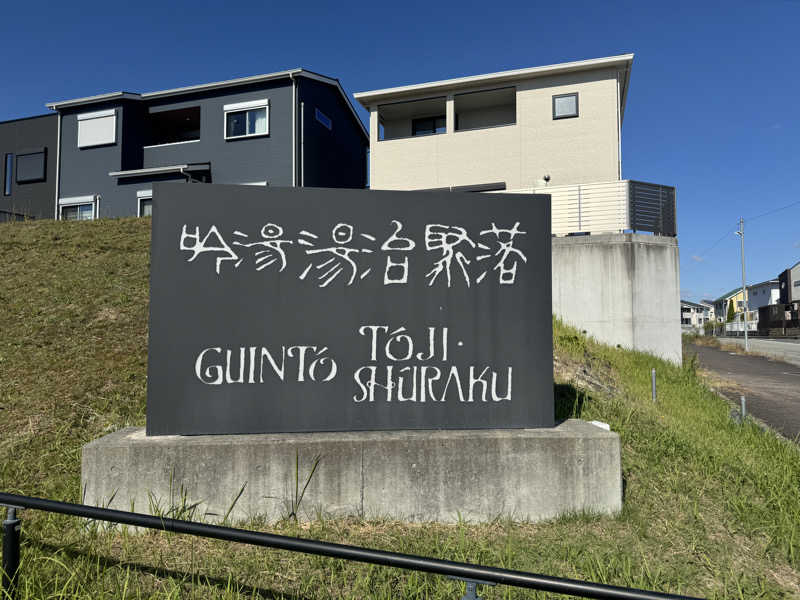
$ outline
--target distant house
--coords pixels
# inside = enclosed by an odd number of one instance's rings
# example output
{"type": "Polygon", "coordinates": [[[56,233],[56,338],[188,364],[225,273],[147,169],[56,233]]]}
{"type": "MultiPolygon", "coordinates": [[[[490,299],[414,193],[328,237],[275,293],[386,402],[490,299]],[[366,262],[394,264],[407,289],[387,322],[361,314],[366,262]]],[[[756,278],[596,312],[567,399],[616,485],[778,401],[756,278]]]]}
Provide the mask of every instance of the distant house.
{"type": "Polygon", "coordinates": [[[733,312],[735,313],[744,310],[744,298],[741,287],[732,290],[714,300],[713,305],[716,318],[717,321],[722,323],[726,322],[729,309],[729,304],[733,302],[733,312]]]}
{"type": "Polygon", "coordinates": [[[711,315],[713,308],[711,305],[703,303],[696,303],[682,299],[680,303],[681,311],[681,329],[685,332],[699,330],[703,328],[704,324],[713,320],[711,315]]]}
{"type": "Polygon", "coordinates": [[[748,286],[748,310],[753,311],[757,311],[760,307],[777,304],[780,297],[780,288],[779,281],[777,278],[748,286]]]}
{"type": "Polygon", "coordinates": [[[0,195],[0,221],[52,218],[56,183],[57,116],[49,114],[0,122],[0,150],[2,181],[2,195],[0,195]]]}
{"type": "MultiPolygon", "coordinates": [[[[780,284],[778,279],[771,279],[763,282],[747,286],[747,320],[753,324],[758,321],[759,316],[758,308],[765,306],[778,304],[780,295],[780,284]]],[[[733,313],[735,322],[743,321],[743,315],[745,308],[745,297],[740,286],[714,300],[713,304],[716,320],[721,323],[726,323],[730,304],[733,303],[733,313]]]]}
{"type": "Polygon", "coordinates": [[[701,299],[700,304],[708,307],[708,319],[711,321],[716,321],[716,311],[714,305],[714,300],[708,299],[701,299]]]}
{"type": "Polygon", "coordinates": [[[366,184],[366,154],[369,142],[367,132],[337,80],[301,69],[295,69],[269,74],[147,93],[116,92],[47,104],[57,115],[60,144],[54,158],[58,173],[58,191],[53,214],[60,220],[145,215],[151,211],[153,181],[208,182],[232,184],[363,188],[366,184]]]}
{"type": "Polygon", "coordinates": [[[778,277],[779,285],[779,303],[783,304],[787,304],[800,301],[800,260],[797,263],[780,273],[778,277]]]}

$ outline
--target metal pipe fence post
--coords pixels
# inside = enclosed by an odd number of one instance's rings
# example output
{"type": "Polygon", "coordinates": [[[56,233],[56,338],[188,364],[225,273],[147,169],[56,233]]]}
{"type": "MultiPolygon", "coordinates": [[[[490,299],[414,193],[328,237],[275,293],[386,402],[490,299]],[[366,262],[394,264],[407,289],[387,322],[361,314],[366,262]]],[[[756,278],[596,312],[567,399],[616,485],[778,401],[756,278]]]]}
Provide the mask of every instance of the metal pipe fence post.
{"type": "Polygon", "coordinates": [[[743,394],[740,398],[741,406],[741,417],[742,421],[744,421],[746,416],[746,400],[744,395],[743,394]]]}
{"type": "Polygon", "coordinates": [[[654,404],[656,401],[656,369],[652,367],[651,372],[651,388],[652,400],[654,404]]]}
{"type": "Polygon", "coordinates": [[[20,521],[16,516],[16,509],[8,506],[6,519],[3,522],[2,569],[2,590],[4,600],[15,600],[16,596],[16,581],[19,568],[20,558],[20,521]]]}

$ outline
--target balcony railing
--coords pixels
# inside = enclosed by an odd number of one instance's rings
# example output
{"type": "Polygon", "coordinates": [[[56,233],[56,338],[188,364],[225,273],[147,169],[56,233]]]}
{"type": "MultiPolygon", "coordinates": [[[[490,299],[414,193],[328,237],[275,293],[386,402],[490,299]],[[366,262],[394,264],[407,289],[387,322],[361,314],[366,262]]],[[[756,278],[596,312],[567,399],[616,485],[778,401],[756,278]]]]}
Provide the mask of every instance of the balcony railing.
{"type": "Polygon", "coordinates": [[[676,236],[676,196],[674,187],[628,180],[607,182],[543,187],[521,190],[507,190],[511,193],[539,193],[551,195],[552,223],[552,234],[560,236],[579,233],[602,233],[632,231],[642,231],[667,236],[676,236]]]}

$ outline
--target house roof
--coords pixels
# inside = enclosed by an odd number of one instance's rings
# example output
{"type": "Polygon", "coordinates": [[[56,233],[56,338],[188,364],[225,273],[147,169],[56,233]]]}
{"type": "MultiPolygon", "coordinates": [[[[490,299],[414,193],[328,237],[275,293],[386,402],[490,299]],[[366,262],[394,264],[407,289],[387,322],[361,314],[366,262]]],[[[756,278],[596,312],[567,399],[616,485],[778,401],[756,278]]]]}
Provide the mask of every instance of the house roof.
{"type": "Polygon", "coordinates": [[[711,307],[707,304],[699,303],[697,303],[690,301],[685,300],[681,300],[680,302],[682,306],[683,305],[693,306],[693,307],[705,309],[711,307]]]}
{"type": "Polygon", "coordinates": [[[338,79],[332,78],[301,68],[297,68],[277,72],[196,85],[143,93],[120,91],[74,99],[46,103],[47,108],[57,111],[61,109],[107,101],[124,99],[135,100],[148,100],[237,86],[299,76],[322,82],[337,88],[360,128],[364,136],[368,139],[368,134],[352,103],[344,91],[338,79]]]}
{"type": "Polygon", "coordinates": [[[779,281],[777,278],[773,278],[775,279],[766,280],[762,282],[754,284],[748,285],[748,289],[759,287],[765,285],[772,285],[777,286],[779,285],[779,281]]]}
{"type": "MultiPolygon", "coordinates": [[[[731,297],[741,293],[742,289],[740,285],[732,290],[725,294],[715,299],[714,302],[725,300],[731,297]]],[[[778,285],[779,283],[778,279],[771,279],[759,283],[747,285],[748,290],[764,285],[771,284],[778,285]]]]}
{"type": "Polygon", "coordinates": [[[577,61],[484,74],[395,87],[355,93],[354,97],[366,108],[373,104],[402,96],[409,96],[424,93],[437,93],[447,90],[470,87],[477,85],[484,85],[545,76],[617,66],[625,68],[625,75],[621,90],[620,105],[620,110],[623,115],[629,85],[630,75],[634,54],[630,53],[616,56],[577,61]]]}
{"type": "Polygon", "coordinates": [[[731,297],[736,295],[737,294],[741,293],[742,290],[740,285],[740,287],[735,288],[727,293],[720,296],[713,301],[716,302],[723,300],[726,300],[731,297]]]}
{"type": "Polygon", "coordinates": [[[44,113],[46,114],[27,116],[29,117],[23,117],[11,119],[3,121],[0,121],[0,125],[3,125],[11,123],[15,123],[21,121],[37,119],[47,117],[56,117],[51,113],[44,113]]]}

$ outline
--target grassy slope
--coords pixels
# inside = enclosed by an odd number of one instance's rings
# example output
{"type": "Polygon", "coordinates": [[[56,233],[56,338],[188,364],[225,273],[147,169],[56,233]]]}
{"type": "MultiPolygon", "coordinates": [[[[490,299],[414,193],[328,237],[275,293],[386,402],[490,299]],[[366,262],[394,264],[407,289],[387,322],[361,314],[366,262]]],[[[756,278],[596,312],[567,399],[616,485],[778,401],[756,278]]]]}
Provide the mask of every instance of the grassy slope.
{"type": "MultiPolygon", "coordinates": [[[[556,323],[555,338],[558,412],[607,422],[622,436],[626,507],[618,518],[578,515],[542,524],[518,523],[501,518],[489,524],[413,525],[384,521],[318,520],[306,526],[249,524],[270,531],[597,581],[713,597],[800,597],[800,456],[797,447],[751,425],[733,425],[727,405],[705,388],[690,365],[680,369],[645,355],[601,346],[556,323]],[[655,406],[649,400],[649,370],[658,369],[659,401],[655,406]]],[[[77,223],[0,224],[0,490],[80,501],[80,447],[91,439],[123,426],[144,424],[148,278],[149,218],[77,223]]],[[[133,597],[452,598],[460,596],[456,583],[436,577],[160,534],[101,533],[74,519],[26,511],[22,597],[133,597]]],[[[485,598],[536,597],[530,593],[500,587],[483,590],[485,598]]]]}

